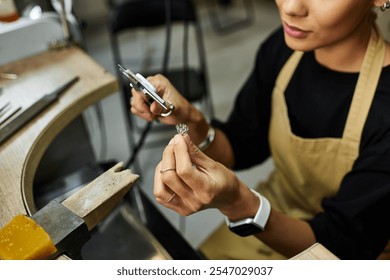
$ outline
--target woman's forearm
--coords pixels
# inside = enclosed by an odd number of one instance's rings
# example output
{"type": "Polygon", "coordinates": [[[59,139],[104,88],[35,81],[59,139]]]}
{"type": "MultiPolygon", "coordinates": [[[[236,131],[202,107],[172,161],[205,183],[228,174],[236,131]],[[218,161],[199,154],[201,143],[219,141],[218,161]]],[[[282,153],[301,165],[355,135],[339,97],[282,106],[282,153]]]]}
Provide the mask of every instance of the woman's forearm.
{"type": "Polygon", "coordinates": [[[314,234],[310,226],[307,222],[287,216],[275,210],[272,210],[268,221],[265,230],[256,236],[258,238],[270,247],[287,257],[290,258],[305,250],[316,242],[314,234]]]}
{"type": "MultiPolygon", "coordinates": [[[[281,254],[287,257],[291,257],[303,251],[315,243],[316,241],[314,234],[309,224],[302,220],[290,217],[272,208],[272,203],[271,206],[271,212],[264,231],[256,235],[256,237],[281,254]]],[[[259,208],[259,199],[250,190],[246,184],[239,180],[238,179],[239,186],[235,195],[234,203],[228,203],[218,209],[232,221],[236,221],[255,216],[259,208]]]]}

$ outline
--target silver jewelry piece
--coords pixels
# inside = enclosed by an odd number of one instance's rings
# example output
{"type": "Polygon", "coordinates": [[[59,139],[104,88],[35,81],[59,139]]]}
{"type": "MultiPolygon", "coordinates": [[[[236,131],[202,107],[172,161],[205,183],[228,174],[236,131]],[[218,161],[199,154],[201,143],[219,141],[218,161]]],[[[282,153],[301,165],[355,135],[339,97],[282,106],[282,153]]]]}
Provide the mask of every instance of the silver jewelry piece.
{"type": "Polygon", "coordinates": [[[188,133],[189,129],[188,125],[184,124],[180,123],[182,124],[177,124],[176,127],[177,132],[182,135],[184,136],[185,135],[188,133]]]}
{"type": "Polygon", "coordinates": [[[382,12],[387,11],[385,10],[390,8],[390,0],[389,0],[383,4],[380,8],[382,12]]]}
{"type": "Polygon", "coordinates": [[[166,101],[169,105],[169,111],[165,113],[161,113],[160,116],[162,117],[166,117],[171,115],[174,109],[174,106],[172,102],[168,100],[166,101]]]}

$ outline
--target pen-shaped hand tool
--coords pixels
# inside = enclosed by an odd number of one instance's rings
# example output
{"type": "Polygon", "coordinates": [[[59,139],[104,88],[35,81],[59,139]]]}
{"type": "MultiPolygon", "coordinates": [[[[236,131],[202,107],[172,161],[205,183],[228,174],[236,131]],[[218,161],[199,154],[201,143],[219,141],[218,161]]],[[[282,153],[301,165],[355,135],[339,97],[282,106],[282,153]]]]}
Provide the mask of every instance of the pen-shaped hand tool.
{"type": "Polygon", "coordinates": [[[46,94],[33,104],[27,108],[17,115],[0,129],[0,144],[7,139],[30,120],[43,110],[54,101],[58,98],[59,94],[66,90],[74,84],[80,78],[75,77],[65,83],[52,92],[47,94],[46,94]]]}

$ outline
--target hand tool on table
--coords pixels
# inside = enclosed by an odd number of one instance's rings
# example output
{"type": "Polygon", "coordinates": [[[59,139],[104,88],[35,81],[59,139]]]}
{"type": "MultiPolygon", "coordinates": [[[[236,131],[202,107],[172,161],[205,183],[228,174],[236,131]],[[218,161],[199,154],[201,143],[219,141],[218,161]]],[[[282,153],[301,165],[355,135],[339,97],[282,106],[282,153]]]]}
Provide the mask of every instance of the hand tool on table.
{"type": "Polygon", "coordinates": [[[58,98],[59,94],[60,94],[66,90],[76,82],[80,78],[76,76],[62,85],[57,88],[57,89],[50,93],[46,94],[33,104],[19,113],[16,117],[0,128],[0,144],[4,141],[39,113],[58,98]]]}
{"type": "Polygon", "coordinates": [[[107,216],[129,190],[139,177],[128,169],[124,169],[123,163],[118,163],[90,183],[79,190],[61,203],[53,201],[48,204],[30,217],[23,215],[18,215],[12,219],[9,223],[0,230],[0,259],[11,260],[34,259],[50,259],[58,257],[61,254],[65,254],[74,259],[81,259],[81,247],[88,241],[90,237],[89,231],[107,216]]]}
{"type": "Polygon", "coordinates": [[[12,103],[8,102],[7,103],[0,105],[0,117],[1,117],[6,113],[8,112],[11,106],[11,104],[12,103]]]}
{"type": "Polygon", "coordinates": [[[1,106],[0,107],[0,126],[13,116],[22,109],[20,108],[22,107],[13,105],[9,102],[7,102],[7,103],[1,106]]]}

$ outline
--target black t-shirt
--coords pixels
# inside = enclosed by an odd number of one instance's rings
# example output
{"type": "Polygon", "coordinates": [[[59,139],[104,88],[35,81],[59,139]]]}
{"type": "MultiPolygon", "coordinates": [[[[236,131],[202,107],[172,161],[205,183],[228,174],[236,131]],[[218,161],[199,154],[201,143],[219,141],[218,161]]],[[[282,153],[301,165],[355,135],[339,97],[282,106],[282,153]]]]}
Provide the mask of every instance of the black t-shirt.
{"type": "MultiPolygon", "coordinates": [[[[317,240],[339,257],[343,259],[375,259],[382,251],[390,236],[390,65],[383,68],[379,83],[362,134],[359,155],[350,172],[343,179],[339,190],[335,197],[324,199],[322,203],[324,211],[309,221],[317,240]]],[[[212,124],[225,132],[233,148],[235,159],[234,169],[241,170],[261,163],[271,156],[268,140],[271,106],[271,97],[275,81],[282,67],[293,52],[285,43],[282,28],[273,33],[261,46],[257,54],[253,71],[236,98],[234,108],[226,122],[213,120],[212,124]]],[[[313,52],[306,52],[303,57],[285,93],[291,127],[294,134],[303,138],[321,138],[326,137],[341,138],[346,121],[359,73],[344,73],[331,70],[319,64],[316,60],[313,52]]]]}

